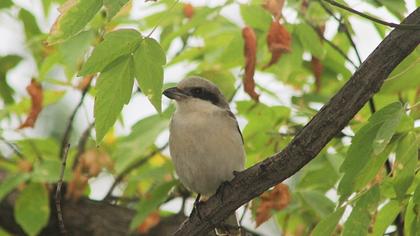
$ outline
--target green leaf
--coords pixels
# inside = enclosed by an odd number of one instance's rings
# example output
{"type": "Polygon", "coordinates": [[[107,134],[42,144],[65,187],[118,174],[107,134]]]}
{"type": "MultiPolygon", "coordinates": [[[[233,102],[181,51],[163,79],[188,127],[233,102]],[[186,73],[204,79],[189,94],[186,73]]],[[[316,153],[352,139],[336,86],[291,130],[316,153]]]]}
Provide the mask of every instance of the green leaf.
{"type": "Polygon", "coordinates": [[[393,151],[395,147],[397,142],[391,142],[393,143],[389,144],[383,152],[377,156],[375,156],[369,160],[369,161],[363,168],[363,169],[359,172],[363,174],[358,174],[354,180],[354,190],[360,190],[364,188],[372,179],[374,179],[377,174],[382,167],[392,151],[393,151]]]}
{"type": "Polygon", "coordinates": [[[5,73],[9,70],[17,65],[22,59],[20,56],[16,55],[9,55],[5,56],[0,56],[0,71],[1,73],[5,73]]]}
{"type": "Polygon", "coordinates": [[[295,26],[295,33],[296,33],[304,49],[309,51],[311,54],[320,59],[323,59],[325,55],[325,51],[322,44],[320,39],[317,33],[307,24],[302,23],[295,26]]]}
{"type": "Polygon", "coordinates": [[[231,97],[234,94],[235,90],[235,78],[230,71],[226,70],[219,70],[213,69],[215,70],[206,70],[201,72],[193,73],[208,79],[213,82],[218,86],[222,93],[227,99],[231,97]]]}
{"type": "Polygon", "coordinates": [[[11,234],[4,230],[0,227],[0,236],[13,236],[11,234]]]}
{"type": "Polygon", "coordinates": [[[364,178],[365,173],[361,172],[362,169],[368,165],[372,158],[378,158],[378,154],[380,154],[389,142],[399,125],[404,110],[402,106],[398,101],[385,107],[372,115],[368,123],[357,132],[347,153],[347,155],[340,169],[344,174],[343,178],[342,178],[338,187],[338,191],[342,197],[341,200],[349,195],[355,189],[355,178],[364,178]]]}
{"type": "Polygon", "coordinates": [[[370,213],[375,211],[380,199],[380,192],[378,186],[374,186],[360,197],[360,198],[356,203],[349,217],[344,225],[343,236],[354,236],[367,235],[369,226],[370,225],[371,217],[370,213]]]}
{"type": "Polygon", "coordinates": [[[14,103],[14,99],[13,96],[14,92],[13,88],[11,88],[7,82],[5,73],[0,72],[0,95],[3,100],[5,104],[10,104],[14,103]]]}
{"type": "Polygon", "coordinates": [[[312,162],[314,164],[305,166],[301,171],[302,175],[300,176],[299,181],[296,187],[298,189],[306,189],[323,191],[327,191],[335,186],[340,176],[338,172],[338,168],[335,168],[333,161],[340,160],[336,155],[331,155],[322,153],[315,158],[312,162]]]}
{"type": "Polygon", "coordinates": [[[113,126],[119,115],[124,105],[128,103],[130,99],[134,81],[132,57],[128,56],[123,56],[107,67],[98,79],[97,85],[96,86],[97,92],[94,105],[94,111],[96,135],[96,140],[99,144],[108,130],[113,126]]]}
{"type": "Polygon", "coordinates": [[[84,31],[71,38],[57,46],[57,51],[59,55],[59,59],[60,63],[64,66],[66,70],[66,74],[68,78],[72,78],[84,59],[85,54],[91,44],[94,40],[95,36],[93,31],[84,31]]]}
{"type": "Polygon", "coordinates": [[[28,235],[33,236],[38,235],[42,228],[47,225],[49,218],[50,213],[48,192],[46,188],[43,184],[37,183],[31,183],[19,194],[15,204],[14,212],[15,220],[23,229],[28,235]]]}
{"type": "Polygon", "coordinates": [[[395,94],[404,91],[411,90],[415,90],[420,83],[420,77],[415,75],[420,74],[420,49],[416,49],[397,66],[390,75],[388,79],[384,83],[379,93],[395,94]]]}
{"type": "Polygon", "coordinates": [[[60,177],[61,169],[61,163],[62,162],[57,159],[55,160],[44,160],[41,162],[37,162],[34,166],[34,171],[33,169],[31,180],[35,182],[44,183],[44,182],[53,183],[58,181],[60,177]]]}
{"type": "Polygon", "coordinates": [[[365,210],[359,207],[354,207],[348,219],[347,220],[344,225],[343,236],[356,236],[367,235],[368,233],[368,228],[370,224],[370,217],[369,213],[365,210]]]}
{"type": "Polygon", "coordinates": [[[405,1],[401,0],[377,0],[381,3],[387,8],[387,10],[400,19],[403,19],[405,14],[406,14],[407,10],[405,1]]]}
{"type": "Polygon", "coordinates": [[[325,217],[331,213],[334,209],[334,203],[329,199],[325,196],[325,194],[318,191],[301,191],[300,194],[305,202],[315,210],[321,218],[325,217]]]}
{"type": "Polygon", "coordinates": [[[415,218],[420,218],[417,214],[416,211],[416,205],[410,198],[410,200],[407,205],[405,210],[404,221],[404,235],[419,235],[415,233],[417,232],[417,228],[416,224],[418,219],[415,218]]]}
{"type": "MultiPolygon", "coordinates": [[[[373,142],[373,153],[376,155],[380,154],[385,148],[388,144],[400,123],[402,115],[404,114],[404,109],[400,102],[396,102],[382,109],[380,115],[384,117],[378,118],[380,123],[384,120],[378,131],[376,136],[373,142]]],[[[371,121],[373,122],[374,117],[371,121]]]]}
{"type": "Polygon", "coordinates": [[[417,141],[416,140],[416,136],[414,132],[409,132],[399,143],[397,147],[394,168],[394,188],[399,199],[404,199],[405,195],[413,180],[415,175],[415,171],[417,163],[418,149],[417,141]]]}
{"type": "Polygon", "coordinates": [[[0,55],[0,95],[6,104],[10,104],[14,103],[14,100],[13,95],[14,91],[9,85],[7,82],[6,78],[7,72],[8,70],[14,67],[20,62],[22,58],[20,56],[14,55],[9,55],[2,57],[0,55]]]}
{"type": "Polygon", "coordinates": [[[166,63],[166,56],[164,52],[160,46],[158,42],[151,38],[147,38],[142,41],[140,45],[134,54],[134,61],[136,78],[140,87],[142,91],[148,98],[158,112],[161,112],[161,98],[163,82],[163,70],[162,66],[166,63]]]}
{"type": "Polygon", "coordinates": [[[242,4],[240,7],[240,12],[242,17],[246,24],[252,27],[253,28],[258,29],[262,31],[267,31],[269,28],[272,21],[272,18],[270,14],[259,5],[252,5],[242,4]]]}
{"type": "Polygon", "coordinates": [[[312,232],[311,236],[319,236],[332,235],[340,220],[345,210],[345,207],[341,207],[343,208],[340,208],[336,211],[332,213],[320,221],[312,232]]]}
{"type": "Polygon", "coordinates": [[[0,9],[12,7],[10,6],[13,6],[13,4],[12,0],[3,0],[1,1],[0,2],[0,9]]]}
{"type": "Polygon", "coordinates": [[[68,39],[83,30],[83,29],[95,15],[99,10],[102,6],[102,0],[69,0],[61,6],[59,10],[61,14],[60,15],[54,24],[52,28],[49,36],[47,40],[49,44],[57,43],[68,39]]]}
{"type": "Polygon", "coordinates": [[[150,213],[154,211],[166,200],[169,190],[175,185],[176,181],[170,181],[172,182],[167,182],[162,184],[157,187],[150,193],[149,197],[140,201],[136,208],[137,212],[130,224],[130,229],[132,230],[139,226],[150,213]]]}
{"type": "Polygon", "coordinates": [[[104,39],[101,43],[96,46],[91,55],[80,71],[79,75],[82,76],[98,72],[102,72],[105,68],[119,57],[133,53],[138,46],[141,40],[141,36],[139,32],[135,30],[129,29],[120,29],[106,34],[104,39]]]}
{"type": "Polygon", "coordinates": [[[0,183],[0,203],[4,197],[10,192],[14,189],[20,184],[27,180],[29,178],[29,174],[25,173],[17,173],[19,174],[11,175],[9,176],[0,183]]]}
{"type": "Polygon", "coordinates": [[[32,13],[22,8],[21,8],[19,12],[19,19],[23,22],[24,26],[25,33],[27,40],[30,40],[37,35],[41,34],[41,31],[38,26],[36,19],[32,13]]]}
{"type": "Polygon", "coordinates": [[[169,124],[169,117],[162,115],[166,113],[170,114],[173,109],[169,109],[161,114],[157,115],[153,115],[142,119],[132,126],[132,130],[128,136],[121,138],[119,142],[120,144],[116,151],[116,156],[117,156],[115,168],[117,173],[119,173],[134,161],[143,155],[147,154],[147,152],[154,143],[159,134],[167,128],[169,124]]]}
{"type": "Polygon", "coordinates": [[[372,236],[380,236],[384,235],[385,232],[389,225],[391,225],[394,220],[397,216],[400,211],[400,203],[397,201],[392,200],[384,206],[383,207],[376,216],[375,223],[373,226],[373,229],[372,236]]]}
{"type": "MultiPolygon", "coordinates": [[[[201,9],[195,13],[194,17],[186,23],[181,25],[180,27],[170,33],[161,41],[161,45],[163,49],[167,50],[174,39],[180,36],[182,36],[186,34],[192,29],[202,24],[207,24],[208,21],[206,20],[210,14],[220,9],[220,5],[219,7],[209,8],[205,8],[201,9]]],[[[163,17],[158,17],[157,19],[160,23],[159,19],[163,17]]],[[[165,17],[168,13],[165,13],[165,17]]]]}
{"type": "Polygon", "coordinates": [[[418,184],[413,195],[413,202],[418,205],[420,205],[420,184],[418,184]]]}
{"type": "Polygon", "coordinates": [[[110,19],[114,17],[119,11],[129,0],[103,0],[103,4],[105,8],[107,14],[107,18],[110,19]]]}

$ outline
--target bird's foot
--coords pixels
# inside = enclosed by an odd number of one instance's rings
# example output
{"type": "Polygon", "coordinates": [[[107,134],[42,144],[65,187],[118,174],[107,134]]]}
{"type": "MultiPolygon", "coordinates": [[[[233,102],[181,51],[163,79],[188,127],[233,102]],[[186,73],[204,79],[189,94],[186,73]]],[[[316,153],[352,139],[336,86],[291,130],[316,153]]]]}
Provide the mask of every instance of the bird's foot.
{"type": "Polygon", "coordinates": [[[199,211],[199,205],[201,204],[200,200],[201,194],[197,194],[197,196],[195,200],[193,205],[193,209],[189,217],[190,221],[192,217],[195,214],[197,214],[197,216],[201,222],[202,218],[201,215],[199,211]]]}
{"type": "Polygon", "coordinates": [[[216,235],[221,236],[232,236],[241,235],[241,228],[242,227],[228,224],[222,222],[217,225],[215,229],[216,233],[216,235]]]}
{"type": "Polygon", "coordinates": [[[221,183],[221,184],[216,191],[216,195],[220,195],[219,198],[222,203],[223,203],[224,197],[224,196],[223,192],[226,187],[229,186],[231,187],[232,186],[230,182],[229,181],[225,181],[221,183]]]}

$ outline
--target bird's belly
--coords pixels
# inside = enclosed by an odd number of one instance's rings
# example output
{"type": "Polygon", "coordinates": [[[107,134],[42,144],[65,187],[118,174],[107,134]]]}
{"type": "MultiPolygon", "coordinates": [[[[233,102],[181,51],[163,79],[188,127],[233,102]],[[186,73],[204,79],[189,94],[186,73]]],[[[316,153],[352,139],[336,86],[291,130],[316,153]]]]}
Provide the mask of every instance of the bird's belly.
{"type": "Polygon", "coordinates": [[[202,123],[198,122],[194,124],[178,124],[171,128],[170,143],[170,151],[177,174],[185,186],[193,191],[201,194],[207,196],[213,195],[222,182],[233,179],[233,171],[239,171],[243,169],[245,156],[241,139],[239,134],[235,127],[231,130],[230,124],[221,124],[222,120],[214,119],[208,119],[210,120],[202,123]],[[219,122],[216,126],[210,123],[219,122]],[[213,127],[219,127],[217,130],[213,127]]]}

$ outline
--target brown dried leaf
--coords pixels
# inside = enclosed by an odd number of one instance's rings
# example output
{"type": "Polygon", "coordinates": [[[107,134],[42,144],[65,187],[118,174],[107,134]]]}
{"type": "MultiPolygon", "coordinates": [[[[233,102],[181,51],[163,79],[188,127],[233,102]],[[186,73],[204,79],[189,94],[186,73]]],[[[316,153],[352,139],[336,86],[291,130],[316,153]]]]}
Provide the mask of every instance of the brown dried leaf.
{"type": "Polygon", "coordinates": [[[257,41],[256,36],[254,31],[251,27],[247,26],[242,30],[242,35],[245,43],[244,44],[245,66],[245,72],[243,80],[245,92],[249,94],[253,100],[258,101],[259,95],[255,90],[255,83],[254,78],[256,63],[257,41]]]}
{"type": "Polygon", "coordinates": [[[316,57],[312,56],[311,63],[312,71],[314,75],[315,79],[315,91],[318,93],[320,90],[322,85],[321,83],[321,79],[323,71],[323,65],[320,60],[316,57]]]}
{"type": "Polygon", "coordinates": [[[18,168],[20,171],[21,172],[31,172],[33,167],[32,164],[29,160],[19,160],[17,164],[18,168]]]}
{"type": "Polygon", "coordinates": [[[109,156],[104,152],[96,149],[88,150],[81,155],[73,173],[73,178],[68,184],[68,188],[66,194],[66,198],[76,201],[82,196],[88,184],[89,178],[98,176],[97,175],[101,172],[102,168],[112,169],[112,162],[109,156]]]}
{"type": "Polygon", "coordinates": [[[269,51],[273,54],[272,55],[271,59],[268,64],[263,67],[264,69],[269,67],[277,62],[280,58],[283,53],[287,53],[291,51],[291,36],[290,34],[284,26],[277,21],[273,21],[271,25],[268,33],[266,38],[269,51]]]}
{"type": "Polygon", "coordinates": [[[291,196],[287,185],[281,183],[277,185],[271,190],[267,191],[260,196],[260,201],[257,207],[256,212],[256,227],[257,227],[266,221],[270,218],[273,210],[279,211],[287,207],[291,200],[291,196]]]}
{"type": "Polygon", "coordinates": [[[31,98],[31,109],[26,120],[19,126],[19,130],[20,129],[28,127],[34,127],[34,125],[38,117],[38,116],[42,109],[43,99],[43,93],[41,84],[39,84],[36,80],[32,79],[30,85],[27,86],[26,89],[29,94],[31,98]]]}
{"type": "Polygon", "coordinates": [[[146,234],[147,233],[155,226],[160,222],[160,216],[158,212],[152,212],[143,222],[138,228],[137,231],[142,234],[146,234]]]}
{"type": "Polygon", "coordinates": [[[112,162],[110,158],[105,152],[95,149],[90,149],[92,150],[88,150],[80,156],[80,159],[76,168],[80,167],[82,173],[88,176],[89,177],[95,177],[99,174],[102,169],[103,168],[112,169],[112,162]]]}
{"type": "Polygon", "coordinates": [[[189,19],[191,19],[193,16],[195,12],[193,5],[189,3],[185,3],[183,6],[183,12],[184,16],[188,18],[189,19]]]}
{"type": "Polygon", "coordinates": [[[264,0],[262,4],[263,7],[273,15],[277,22],[281,17],[282,13],[282,10],[284,6],[285,0],[264,0]]]}
{"type": "Polygon", "coordinates": [[[88,176],[82,174],[80,169],[76,169],[73,174],[73,177],[69,182],[67,186],[66,195],[66,199],[71,199],[69,200],[77,201],[83,194],[88,184],[88,176]]]}

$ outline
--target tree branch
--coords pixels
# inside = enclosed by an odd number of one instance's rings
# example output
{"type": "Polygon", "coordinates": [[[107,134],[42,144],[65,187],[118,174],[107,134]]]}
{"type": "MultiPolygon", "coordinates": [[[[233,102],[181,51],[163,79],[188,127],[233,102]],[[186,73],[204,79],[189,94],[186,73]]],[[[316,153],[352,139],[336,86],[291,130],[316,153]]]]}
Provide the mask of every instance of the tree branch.
{"type": "MultiPolygon", "coordinates": [[[[356,113],[360,110],[373,94],[379,90],[382,84],[396,66],[420,44],[420,31],[394,29],[380,44],[365,61],[344,86],[313,118],[296,136],[282,152],[276,154],[238,174],[224,190],[211,197],[208,201],[198,206],[201,217],[201,221],[196,214],[181,225],[175,235],[201,235],[213,229],[214,225],[220,222],[238,208],[276,184],[281,182],[294,174],[314,158],[336,134],[344,128],[356,113]],[[219,202],[223,195],[223,203],[219,202]]],[[[404,25],[420,23],[420,7],[403,21],[404,25]]]]}
{"type": "Polygon", "coordinates": [[[61,191],[66,165],[67,158],[69,149],[71,144],[67,144],[65,147],[64,152],[62,157],[62,164],[61,169],[60,178],[57,184],[55,196],[55,200],[57,215],[57,217],[60,229],[60,234],[63,235],[67,235],[67,232],[65,228],[65,224],[63,218],[61,204],[61,200],[62,196],[61,191]]]}
{"type": "Polygon", "coordinates": [[[131,165],[127,167],[118,175],[110,188],[107,193],[104,199],[107,200],[112,196],[112,193],[117,186],[124,178],[125,177],[134,170],[145,164],[154,156],[158,153],[165,149],[169,144],[170,143],[166,143],[166,144],[159,148],[158,148],[150,153],[146,156],[138,160],[131,165]]]}
{"type": "Polygon", "coordinates": [[[81,97],[79,102],[74,109],[67,123],[67,125],[62,138],[61,143],[59,157],[62,157],[64,153],[65,150],[65,146],[69,143],[70,136],[72,131],[73,122],[79,109],[83,105],[84,99],[90,87],[90,81],[89,83],[82,91],[81,97]]]}

